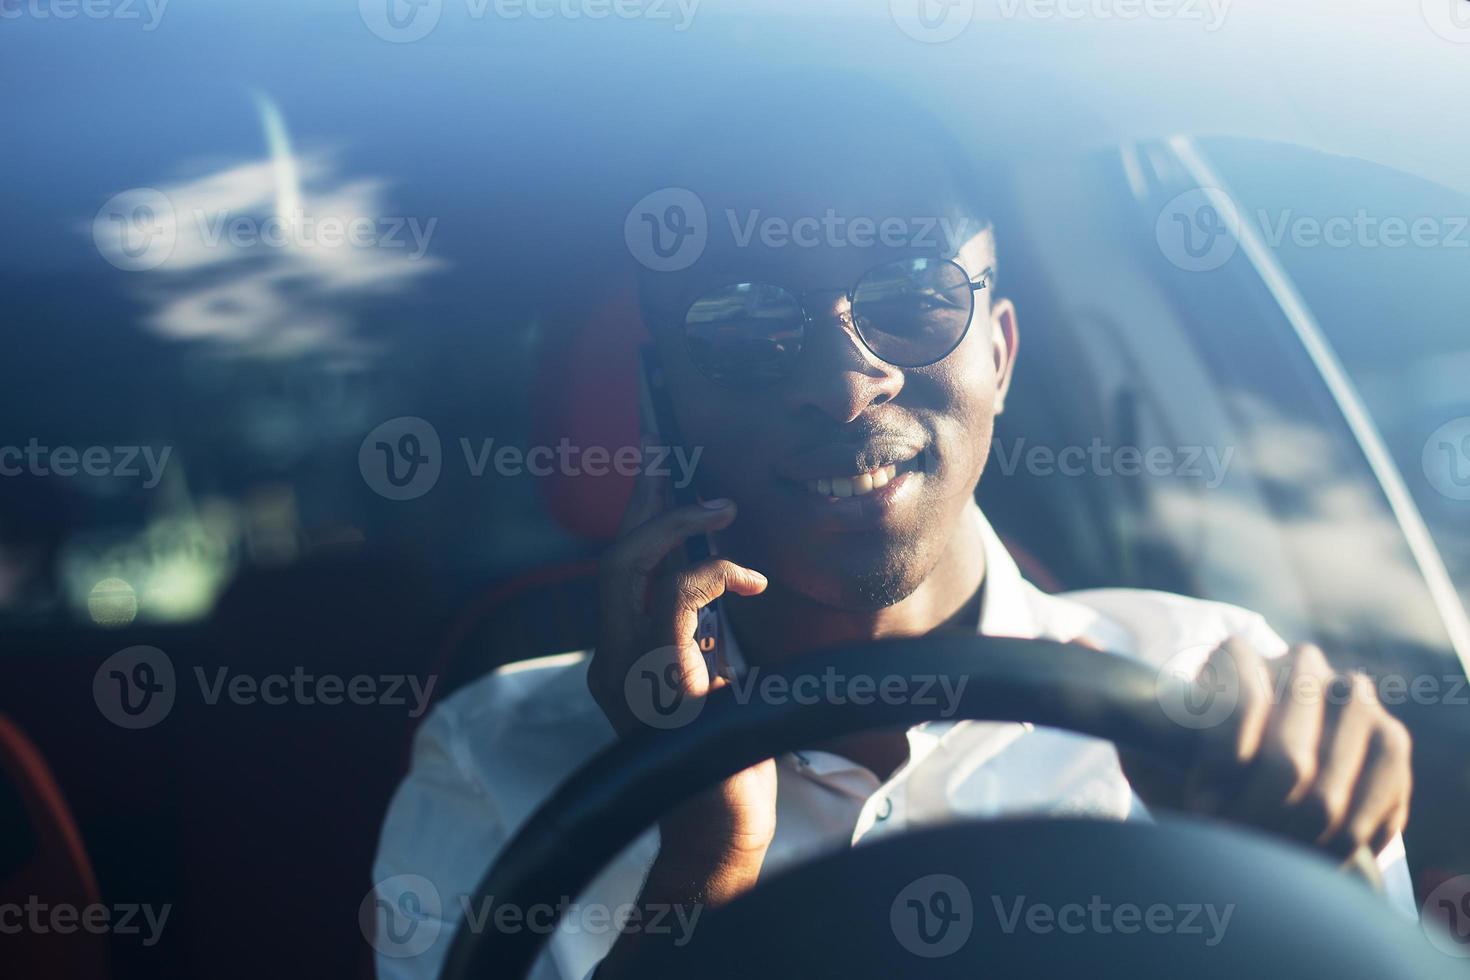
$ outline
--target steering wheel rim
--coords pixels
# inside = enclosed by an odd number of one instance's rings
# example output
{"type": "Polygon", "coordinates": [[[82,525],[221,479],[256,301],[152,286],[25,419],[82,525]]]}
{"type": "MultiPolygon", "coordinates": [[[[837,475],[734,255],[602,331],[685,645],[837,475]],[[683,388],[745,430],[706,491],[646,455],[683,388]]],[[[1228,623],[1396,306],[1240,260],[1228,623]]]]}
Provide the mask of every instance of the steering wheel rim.
{"type": "MultiPolygon", "coordinates": [[[[471,908],[490,895],[509,907],[556,907],[559,895],[578,894],[626,846],[674,806],[753,764],[812,743],[862,731],[941,720],[978,719],[1035,723],[1098,737],[1146,754],[1170,768],[1182,769],[1193,756],[1201,732],[1172,721],[1159,700],[1159,673],[1143,663],[1085,647],[1048,640],[955,634],[883,641],[830,649],[760,671],[762,678],[779,678],[789,685],[801,677],[905,678],[910,684],[948,675],[958,693],[952,712],[938,698],[889,700],[820,699],[806,704],[793,698],[740,700],[735,685],[728,685],[704,699],[696,717],[678,729],[640,731],[619,741],[581,766],[525,821],[478,884],[471,908]]],[[[487,975],[526,977],[552,930],[474,931],[460,926],[446,958],[440,980],[460,980],[487,975]]]]}

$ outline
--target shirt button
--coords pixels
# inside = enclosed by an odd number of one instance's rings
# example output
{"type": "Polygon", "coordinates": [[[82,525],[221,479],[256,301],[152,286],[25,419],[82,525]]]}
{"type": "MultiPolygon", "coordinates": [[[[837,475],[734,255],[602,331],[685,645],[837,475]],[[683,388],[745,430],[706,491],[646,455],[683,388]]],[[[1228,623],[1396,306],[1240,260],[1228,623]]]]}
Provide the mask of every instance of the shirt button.
{"type": "Polygon", "coordinates": [[[893,806],[891,798],[885,797],[882,801],[879,810],[875,816],[875,820],[879,822],[884,821],[890,817],[893,810],[893,806]]]}

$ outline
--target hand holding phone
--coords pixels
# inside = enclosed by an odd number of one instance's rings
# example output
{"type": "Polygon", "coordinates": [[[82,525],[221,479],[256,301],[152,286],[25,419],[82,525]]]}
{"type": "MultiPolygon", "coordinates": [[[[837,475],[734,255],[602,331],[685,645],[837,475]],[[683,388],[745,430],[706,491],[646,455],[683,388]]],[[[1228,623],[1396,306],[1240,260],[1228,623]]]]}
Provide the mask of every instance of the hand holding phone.
{"type": "MultiPolygon", "coordinates": [[[[690,698],[701,698],[729,683],[693,640],[720,637],[700,620],[724,593],[756,596],[768,587],[763,574],[707,552],[710,536],[739,519],[734,502],[727,500],[696,501],[693,493],[685,494],[682,505],[670,506],[676,490],[667,476],[640,473],[617,539],[602,555],[599,572],[599,637],[587,668],[587,688],[617,733],[625,735],[654,728],[677,727],[690,698]],[[694,561],[668,561],[682,550],[694,561]]],[[[726,779],[663,817],[659,825],[659,852],[645,880],[641,901],[654,905],[688,902],[724,903],[755,886],[775,831],[777,780],[775,759],[765,759],[726,779]]],[[[636,976],[636,936],[623,936],[600,967],[599,976],[636,976]]],[[[661,387],[662,376],[654,373],[644,411],[662,440],[674,434],[671,412],[657,423],[652,393],[661,387]]]]}
{"type": "MultiPolygon", "coordinates": [[[[640,347],[640,412],[642,432],[656,445],[670,449],[683,445],[656,349],[651,344],[640,347]]],[[[728,666],[722,653],[723,625],[718,599],[701,609],[695,637],[712,677],[725,672],[728,666]]],[[[685,541],[685,561],[691,567],[704,561],[716,553],[709,534],[695,534],[685,541]]],[[[688,506],[700,502],[690,480],[682,486],[674,485],[672,491],[674,506],[688,506]]]]}

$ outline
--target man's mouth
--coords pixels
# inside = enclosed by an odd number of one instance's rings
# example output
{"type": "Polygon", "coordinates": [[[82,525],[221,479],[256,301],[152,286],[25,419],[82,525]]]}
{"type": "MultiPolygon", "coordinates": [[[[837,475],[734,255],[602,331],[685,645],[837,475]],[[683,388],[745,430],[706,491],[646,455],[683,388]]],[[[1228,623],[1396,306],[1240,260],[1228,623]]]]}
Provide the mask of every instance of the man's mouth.
{"type": "Polygon", "coordinates": [[[885,487],[907,473],[922,469],[923,453],[908,459],[854,474],[838,475],[804,481],[804,486],[808,492],[820,497],[839,499],[867,495],[885,487]]]}

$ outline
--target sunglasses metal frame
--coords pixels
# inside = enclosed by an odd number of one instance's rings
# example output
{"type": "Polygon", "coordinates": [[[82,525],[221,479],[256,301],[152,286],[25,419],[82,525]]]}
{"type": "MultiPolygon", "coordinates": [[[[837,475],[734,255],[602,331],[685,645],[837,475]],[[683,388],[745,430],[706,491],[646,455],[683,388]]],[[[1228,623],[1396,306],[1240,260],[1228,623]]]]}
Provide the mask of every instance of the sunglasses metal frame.
{"type": "MultiPolygon", "coordinates": [[[[883,363],[908,370],[931,366],[949,356],[963,342],[973,324],[975,309],[974,294],[989,286],[993,275],[993,267],[988,266],[980,272],[978,279],[972,279],[969,272],[953,258],[944,257],[937,260],[955,267],[963,276],[970,288],[971,304],[966,323],[953,343],[942,353],[930,360],[916,364],[900,364],[882,356],[872,348],[851,312],[856,292],[867,277],[877,270],[904,260],[895,260],[878,264],[864,271],[850,288],[811,288],[798,292],[778,283],[760,280],[738,280],[705,289],[686,306],[680,324],[687,352],[689,337],[688,315],[694,306],[711,293],[717,290],[740,285],[761,285],[779,289],[794,299],[801,312],[803,332],[815,322],[806,299],[815,294],[839,294],[847,300],[849,310],[843,311],[840,317],[844,325],[851,327],[854,335],[869,354],[883,363]]],[[[786,375],[765,384],[735,384],[711,376],[701,369],[707,379],[713,383],[735,388],[765,387],[783,379],[786,375]]]]}

